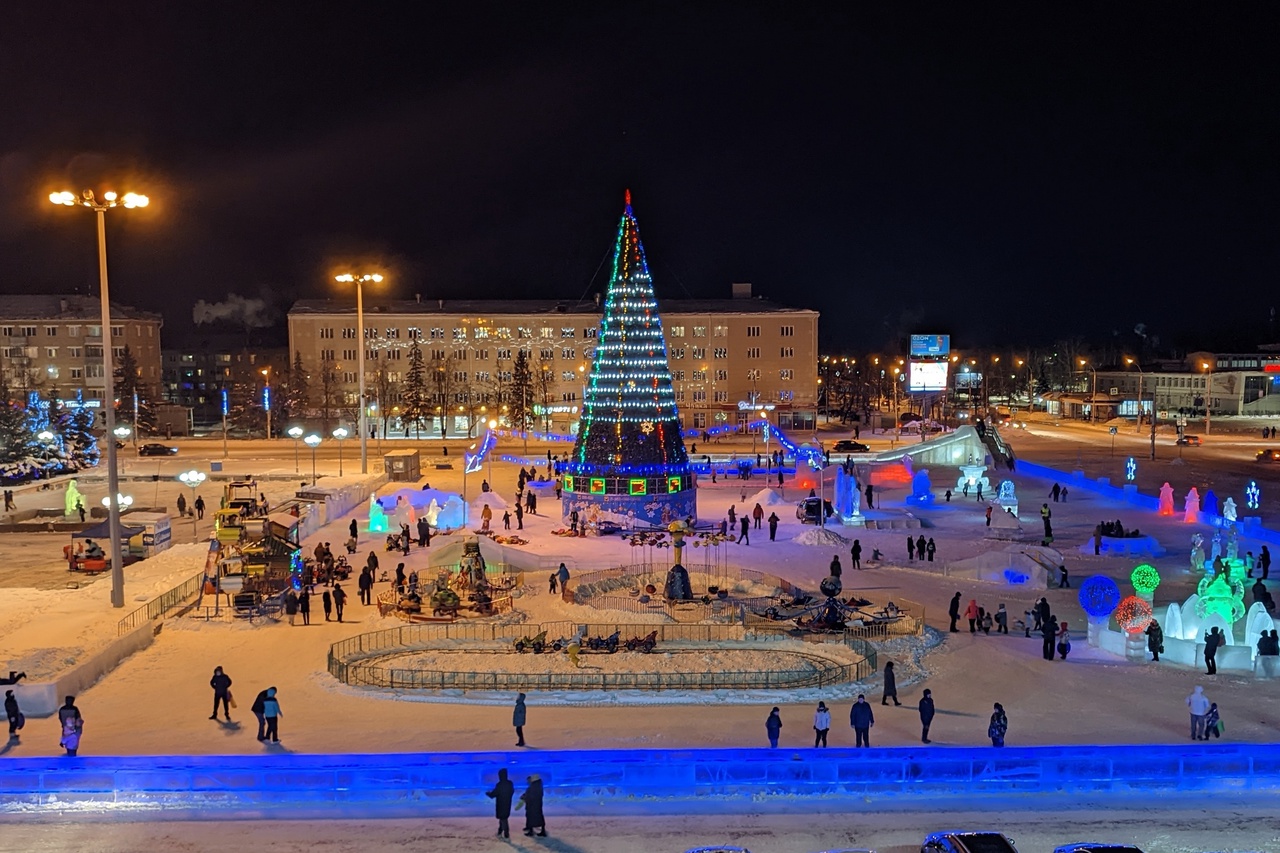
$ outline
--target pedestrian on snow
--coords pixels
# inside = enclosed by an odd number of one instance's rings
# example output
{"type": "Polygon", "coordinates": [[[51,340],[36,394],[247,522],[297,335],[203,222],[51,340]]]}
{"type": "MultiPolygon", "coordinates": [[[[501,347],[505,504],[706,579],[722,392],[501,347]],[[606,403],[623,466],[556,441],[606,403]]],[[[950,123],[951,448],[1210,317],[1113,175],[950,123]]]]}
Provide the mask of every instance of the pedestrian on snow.
{"type": "Polygon", "coordinates": [[[265,738],[260,738],[275,743],[279,743],[278,728],[278,719],[283,715],[276,697],[277,691],[275,687],[269,687],[265,693],[263,704],[263,714],[266,724],[265,738]]]}
{"type": "Polygon", "coordinates": [[[523,530],[523,523],[524,511],[521,504],[517,501],[514,508],[515,512],[515,517],[517,525],[517,530],[523,530]]]}
{"type": "Polygon", "coordinates": [[[209,719],[216,720],[219,702],[223,707],[224,717],[229,723],[229,706],[231,699],[230,688],[233,682],[224,672],[222,666],[216,666],[209,684],[214,691],[213,704],[213,712],[209,719]]]}
{"type": "Polygon", "coordinates": [[[371,604],[371,599],[372,579],[368,567],[364,567],[361,571],[358,580],[358,590],[361,603],[367,606],[371,604]]]}
{"type": "Polygon", "coordinates": [[[897,697],[896,686],[896,679],[893,662],[890,661],[885,663],[883,678],[883,688],[882,705],[886,705],[891,698],[895,706],[900,706],[901,704],[897,697]]]}
{"type": "Polygon", "coordinates": [[[969,495],[970,488],[969,483],[967,479],[962,488],[962,494],[966,499],[969,495]]]}
{"type": "Polygon", "coordinates": [[[740,517],[740,529],[741,533],[739,539],[740,544],[749,546],[749,531],[750,525],[749,520],[746,516],[740,517]]]}
{"type": "Polygon", "coordinates": [[[766,721],[766,729],[771,748],[777,748],[782,725],[779,708],[773,707],[766,721]]]}
{"type": "Polygon", "coordinates": [[[1060,625],[1060,629],[1057,634],[1057,649],[1061,660],[1065,660],[1071,649],[1070,635],[1068,622],[1064,620],[1060,625]]]}
{"type": "Polygon", "coordinates": [[[503,768],[498,770],[498,781],[492,790],[486,792],[486,796],[495,800],[495,816],[498,821],[497,837],[509,838],[509,821],[514,793],[514,784],[508,779],[508,770],[503,768]]]}
{"type": "Polygon", "coordinates": [[[1148,651],[1152,653],[1154,662],[1159,662],[1159,655],[1163,650],[1163,631],[1157,620],[1153,619],[1148,625],[1144,632],[1147,637],[1147,645],[1148,651]]]}
{"type": "Polygon", "coordinates": [[[980,607],[982,630],[985,635],[989,636],[994,622],[992,614],[980,607]]]}
{"type": "Polygon", "coordinates": [[[291,626],[295,625],[296,614],[298,613],[299,601],[297,595],[291,587],[285,594],[284,601],[285,612],[288,618],[289,623],[291,626]]]}
{"type": "Polygon", "coordinates": [[[412,536],[410,528],[407,522],[401,525],[401,534],[402,552],[405,557],[409,556],[412,542],[412,536]]]}
{"type": "Polygon", "coordinates": [[[1068,571],[1065,565],[1059,565],[1059,579],[1058,588],[1070,588],[1068,571]]]}
{"type": "Polygon", "coordinates": [[[730,526],[736,526],[737,520],[736,505],[731,505],[727,513],[729,521],[730,526]]]}
{"type": "Polygon", "coordinates": [[[504,530],[511,530],[511,514],[509,510],[504,512],[503,519],[504,530]]]}
{"type": "Polygon", "coordinates": [[[487,503],[484,504],[481,512],[482,526],[482,531],[487,531],[490,529],[490,525],[493,514],[492,510],[487,503]]]}
{"type": "Polygon", "coordinates": [[[977,621],[980,615],[978,606],[975,599],[971,599],[965,611],[965,616],[969,625],[969,631],[971,634],[976,633],[977,627],[977,621]]]}
{"type": "Polygon", "coordinates": [[[857,570],[861,569],[860,561],[861,559],[862,547],[859,540],[855,539],[851,547],[851,568],[857,570]]]}
{"type": "Polygon", "coordinates": [[[176,503],[180,518],[186,516],[187,507],[187,503],[184,495],[180,494],[179,495],[176,503]]]}
{"type": "Polygon", "coordinates": [[[1187,697],[1186,702],[1190,712],[1191,740],[1202,740],[1207,739],[1205,728],[1206,720],[1211,704],[1203,692],[1203,686],[1196,686],[1191,694],[1187,697]]]}
{"type": "Polygon", "coordinates": [[[566,566],[563,562],[558,566],[557,575],[562,592],[567,590],[567,582],[570,578],[570,573],[566,566]]]}
{"type": "Polygon", "coordinates": [[[926,542],[925,550],[928,562],[933,562],[936,549],[935,541],[930,537],[926,542]]]}
{"type": "Polygon", "coordinates": [[[322,601],[325,617],[325,621],[331,621],[332,605],[332,597],[329,590],[325,589],[322,595],[322,601]]]}
{"type": "MultiPolygon", "coordinates": [[[[82,501],[78,499],[75,508],[76,511],[79,515],[81,524],[84,524],[86,520],[86,510],[82,501]]],[[[202,512],[200,516],[202,518],[202,512]]]]}
{"type": "Polygon", "coordinates": [[[778,524],[780,520],[776,513],[771,513],[768,519],[769,531],[769,537],[770,541],[775,541],[778,524]]]}
{"type": "Polygon", "coordinates": [[[552,573],[549,577],[549,594],[557,594],[557,573],[552,573]]]}
{"type": "Polygon", "coordinates": [[[358,527],[356,519],[354,517],[350,520],[349,527],[349,533],[351,538],[358,540],[358,527]]]}
{"type": "Polygon", "coordinates": [[[61,737],[59,745],[65,749],[68,756],[76,756],[81,738],[84,723],[81,713],[74,703],[74,696],[66,696],[64,705],[59,709],[58,716],[61,729],[61,737]]]}
{"type": "Polygon", "coordinates": [[[914,561],[915,557],[915,541],[912,536],[908,535],[906,539],[908,559],[910,561],[914,561]]]}
{"type": "Polygon", "coordinates": [[[992,506],[988,505],[985,510],[985,526],[990,528],[991,524],[992,514],[993,510],[992,506]]]}
{"type": "Polygon", "coordinates": [[[867,508],[874,508],[873,497],[873,485],[869,483],[866,487],[865,492],[867,508]]]}
{"type": "Polygon", "coordinates": [[[251,707],[251,711],[257,720],[258,725],[257,740],[261,741],[265,740],[265,722],[264,709],[268,691],[263,689],[257,695],[251,707]]]}
{"type": "Polygon", "coordinates": [[[948,503],[951,501],[952,495],[952,491],[949,489],[947,489],[944,494],[945,501],[948,503]]]}
{"type": "Polygon", "coordinates": [[[347,594],[338,583],[334,583],[332,594],[337,620],[340,624],[343,620],[343,613],[347,594]]]}
{"type": "Polygon", "coordinates": [[[925,689],[919,702],[918,707],[922,728],[922,743],[927,744],[932,743],[928,737],[931,724],[935,714],[934,700],[932,698],[930,689],[925,689]]]}
{"type": "Polygon", "coordinates": [[[994,708],[989,723],[988,734],[994,747],[1003,747],[1008,726],[1008,722],[1004,709],[1000,703],[994,703],[994,708]]]}
{"type": "Polygon", "coordinates": [[[1052,513],[1047,503],[1044,503],[1040,511],[1044,530],[1044,536],[1047,540],[1052,537],[1052,530],[1051,521],[1052,513]]]}
{"type": "Polygon", "coordinates": [[[983,485],[980,480],[976,485],[976,501],[983,501],[983,485]]]}
{"type": "Polygon", "coordinates": [[[1054,646],[1058,630],[1058,626],[1056,618],[1051,613],[1047,620],[1042,620],[1041,633],[1043,644],[1042,651],[1043,659],[1051,661],[1054,659],[1054,646]]]}
{"type": "Polygon", "coordinates": [[[517,808],[523,807],[526,815],[524,834],[528,836],[534,836],[534,829],[538,830],[537,835],[543,838],[547,836],[543,806],[543,784],[539,775],[534,774],[527,777],[528,785],[526,791],[520,796],[520,804],[517,808]]]}
{"type": "Polygon", "coordinates": [[[958,633],[957,623],[960,618],[960,607],[961,593],[957,591],[951,601],[949,607],[948,614],[950,618],[950,624],[949,631],[952,633],[958,633]]]}
{"type": "Polygon", "coordinates": [[[837,578],[841,577],[842,573],[842,568],[837,554],[835,557],[834,555],[829,568],[830,575],[837,578]]]}
{"type": "Polygon", "coordinates": [[[1222,727],[1217,703],[1211,703],[1210,707],[1206,715],[1204,729],[1205,733],[1203,739],[1207,741],[1211,737],[1220,739],[1222,727]]]}
{"type": "Polygon", "coordinates": [[[405,564],[402,562],[397,565],[394,577],[394,585],[397,592],[402,594],[405,592],[407,579],[405,569],[405,564]]]}
{"type": "Polygon", "coordinates": [[[998,634],[1008,634],[1008,614],[1004,603],[1000,603],[994,618],[996,626],[996,630],[998,634]]]}
{"type": "MultiPolygon", "coordinates": [[[[205,508],[205,503],[202,496],[197,495],[193,505],[196,513],[198,521],[203,519],[205,508]]],[[[82,516],[82,522],[83,520],[83,514],[82,516]]]]}
{"type": "Polygon", "coordinates": [[[429,539],[429,524],[425,516],[420,516],[416,523],[418,535],[418,543],[420,548],[427,546],[429,539]]]}
{"type": "Polygon", "coordinates": [[[758,531],[761,527],[762,522],[764,518],[764,512],[761,504],[757,503],[752,510],[752,517],[754,521],[754,526],[758,531]]]}
{"type": "Polygon", "coordinates": [[[519,693],[515,702],[513,713],[513,725],[515,728],[518,739],[516,746],[525,746],[523,728],[526,723],[527,714],[525,702],[526,696],[523,692],[519,693]]]}
{"type": "Polygon", "coordinates": [[[1261,579],[1265,580],[1268,579],[1271,556],[1267,545],[1263,545],[1258,560],[1258,567],[1261,571],[1261,579]]]}
{"type": "Polygon", "coordinates": [[[366,564],[370,570],[372,578],[376,581],[379,567],[379,561],[375,551],[370,551],[367,558],[366,564]]]}
{"type": "Polygon", "coordinates": [[[18,730],[23,728],[25,721],[24,716],[20,710],[13,690],[10,689],[5,692],[4,706],[9,726],[9,739],[12,741],[19,739],[18,730]]]}
{"type": "Polygon", "coordinates": [[[856,701],[851,708],[850,717],[850,723],[855,732],[856,740],[856,747],[869,747],[869,730],[874,724],[873,708],[866,702],[864,694],[859,694],[856,701]]]}
{"type": "Polygon", "coordinates": [[[1042,596],[1038,603],[1038,620],[1036,625],[1036,629],[1042,628],[1044,623],[1048,622],[1051,617],[1050,607],[1046,597],[1042,596]]]}
{"type": "Polygon", "coordinates": [[[299,613],[302,617],[304,626],[309,626],[310,602],[310,595],[308,590],[304,588],[298,597],[298,609],[299,613]]]}
{"type": "Polygon", "coordinates": [[[827,747],[827,738],[831,723],[831,718],[830,713],[824,702],[819,701],[815,714],[813,726],[815,733],[815,740],[814,747],[827,747]]]}
{"type": "Polygon", "coordinates": [[[918,559],[925,559],[925,555],[927,544],[924,536],[920,535],[916,541],[916,548],[918,559]]]}
{"type": "Polygon", "coordinates": [[[1066,503],[1068,492],[1068,488],[1064,485],[1061,490],[1061,501],[1066,503]]]}
{"type": "Polygon", "coordinates": [[[1050,494],[1052,498],[1053,502],[1058,502],[1061,491],[1061,488],[1059,484],[1055,483],[1052,488],[1050,494]]]}
{"type": "Polygon", "coordinates": [[[1218,627],[1214,626],[1209,633],[1206,634],[1204,640],[1205,645],[1204,654],[1204,658],[1207,669],[1207,674],[1211,675],[1216,674],[1216,653],[1218,648],[1223,642],[1225,638],[1220,632],[1218,627]]]}

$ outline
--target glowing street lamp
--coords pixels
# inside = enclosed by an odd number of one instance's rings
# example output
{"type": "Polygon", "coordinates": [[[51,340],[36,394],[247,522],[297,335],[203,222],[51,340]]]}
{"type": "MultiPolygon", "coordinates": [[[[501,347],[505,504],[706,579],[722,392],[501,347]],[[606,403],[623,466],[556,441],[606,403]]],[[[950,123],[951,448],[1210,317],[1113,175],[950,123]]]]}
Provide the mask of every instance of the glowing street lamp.
{"type": "Polygon", "coordinates": [[[117,493],[117,499],[114,505],[109,495],[105,496],[101,499],[102,505],[110,511],[120,511],[116,507],[128,509],[135,500],[130,496],[117,493]]]}
{"type": "Polygon", "coordinates": [[[349,436],[349,432],[345,427],[339,426],[333,430],[331,434],[339,442],[339,477],[343,476],[343,457],[342,450],[345,439],[349,436]]]}
{"type": "Polygon", "coordinates": [[[194,470],[181,473],[177,478],[184,484],[188,486],[192,489],[193,496],[192,505],[193,536],[198,536],[197,525],[197,515],[194,508],[194,502],[196,498],[196,490],[206,479],[206,475],[200,471],[194,470]]]}
{"type": "MultiPolygon", "coordinates": [[[[486,455],[488,456],[488,480],[492,488],[492,452],[486,455]]],[[[499,422],[495,419],[490,419],[488,422],[488,428],[491,433],[496,429],[499,422]]]]}
{"type": "MultiPolygon", "coordinates": [[[[105,192],[101,199],[96,198],[92,190],[85,189],[79,197],[68,191],[51,193],[49,199],[52,203],[69,207],[80,206],[93,210],[96,214],[99,269],[101,322],[104,335],[103,352],[105,428],[108,436],[115,431],[115,409],[114,368],[110,337],[111,319],[106,252],[105,211],[120,206],[131,209],[148,206],[148,196],[128,193],[121,197],[114,192],[105,192]]],[[[111,602],[113,607],[122,608],[124,604],[123,558],[120,546],[121,533],[118,506],[108,506],[109,533],[111,540],[111,602]]],[[[108,480],[109,494],[118,494],[119,482],[115,442],[108,441],[108,480]]]]}
{"type": "Polygon", "coordinates": [[[303,437],[304,431],[300,426],[293,426],[287,430],[287,435],[293,439],[295,444],[295,474],[299,474],[299,460],[298,453],[299,449],[298,444],[299,440],[303,437]]]}
{"type": "Polygon", "coordinates": [[[316,450],[323,440],[320,435],[312,433],[306,436],[303,440],[312,450],[312,485],[316,485],[316,450]]]}
{"type": "Polygon", "coordinates": [[[1205,398],[1205,435],[1210,434],[1211,418],[1212,392],[1213,392],[1212,381],[1213,365],[1208,362],[1201,362],[1200,368],[1207,372],[1206,391],[1205,398]]]}
{"type": "MultiPolygon", "coordinates": [[[[126,442],[132,431],[128,426],[122,425],[115,428],[112,432],[118,441],[112,442],[108,442],[110,450],[114,451],[116,443],[123,445],[126,442]]],[[[116,464],[113,459],[109,459],[109,466],[114,471],[116,464]]],[[[112,491],[118,491],[118,482],[116,488],[112,491]]],[[[108,406],[109,411],[112,407],[108,406]]],[[[113,451],[112,456],[116,455],[113,451]]]]}
{"type": "Polygon", "coordinates": [[[266,415],[266,438],[271,440],[272,434],[271,411],[270,374],[270,367],[260,369],[260,374],[264,376],[263,405],[266,415]]]}
{"type": "Polygon", "coordinates": [[[366,422],[367,408],[365,386],[364,356],[366,343],[363,321],[363,308],[362,289],[365,282],[380,283],[384,277],[379,274],[368,274],[357,276],[350,273],[335,276],[338,282],[355,284],[357,292],[357,326],[358,356],[357,360],[358,380],[358,399],[359,413],[357,426],[359,433],[361,452],[361,474],[368,474],[367,451],[367,427],[366,422]]]}

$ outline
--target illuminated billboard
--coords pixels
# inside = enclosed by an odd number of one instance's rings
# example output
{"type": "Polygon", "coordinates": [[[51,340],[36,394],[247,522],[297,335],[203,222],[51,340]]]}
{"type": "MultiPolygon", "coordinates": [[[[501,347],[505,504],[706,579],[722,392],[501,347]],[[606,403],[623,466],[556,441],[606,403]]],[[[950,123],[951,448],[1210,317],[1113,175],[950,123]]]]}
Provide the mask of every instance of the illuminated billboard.
{"type": "Polygon", "coordinates": [[[950,352],[950,335],[931,335],[913,334],[910,338],[910,357],[923,356],[946,357],[950,352]]]}
{"type": "Polygon", "coordinates": [[[949,362],[945,361],[934,362],[930,361],[910,361],[909,365],[908,382],[908,392],[924,392],[945,390],[947,385],[949,362]]]}

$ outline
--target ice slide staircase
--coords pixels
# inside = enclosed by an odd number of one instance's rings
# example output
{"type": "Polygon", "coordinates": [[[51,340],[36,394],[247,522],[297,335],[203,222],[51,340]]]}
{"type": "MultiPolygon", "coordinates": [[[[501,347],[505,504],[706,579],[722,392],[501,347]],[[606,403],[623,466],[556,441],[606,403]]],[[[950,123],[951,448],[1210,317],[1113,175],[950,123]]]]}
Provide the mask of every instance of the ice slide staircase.
{"type": "MultiPolygon", "coordinates": [[[[914,467],[943,466],[955,467],[966,464],[981,464],[989,454],[998,464],[1012,456],[1012,450],[1001,441],[994,447],[972,426],[963,426],[955,430],[922,442],[901,444],[894,449],[874,454],[870,457],[873,462],[896,462],[910,455],[914,467]]],[[[986,428],[987,438],[994,433],[994,428],[986,428]]],[[[998,434],[994,437],[999,440],[998,434]]]]}

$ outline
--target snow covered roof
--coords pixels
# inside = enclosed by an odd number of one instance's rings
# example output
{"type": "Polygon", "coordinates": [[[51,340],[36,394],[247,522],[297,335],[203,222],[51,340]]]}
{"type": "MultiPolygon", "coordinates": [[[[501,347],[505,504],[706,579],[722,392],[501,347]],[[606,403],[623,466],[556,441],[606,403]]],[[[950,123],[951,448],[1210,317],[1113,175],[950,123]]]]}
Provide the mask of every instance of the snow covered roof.
{"type": "MultiPolygon", "coordinates": [[[[101,304],[99,298],[77,295],[39,295],[20,294],[16,295],[0,295],[0,320],[82,320],[89,321],[100,320],[101,304]]],[[[112,302],[111,309],[112,319],[125,319],[162,321],[161,315],[112,302]]]]}
{"type": "MultiPolygon", "coordinates": [[[[364,309],[366,314],[395,315],[549,315],[589,315],[597,319],[603,312],[603,306],[592,301],[548,300],[379,300],[366,298],[364,309]]],[[[677,314],[770,314],[780,312],[792,312],[817,315],[814,310],[794,308],[763,299],[659,299],[659,311],[662,315],[677,314]]],[[[355,314],[356,308],[352,300],[307,299],[297,301],[289,311],[289,315],[312,315],[355,314]]]]}

